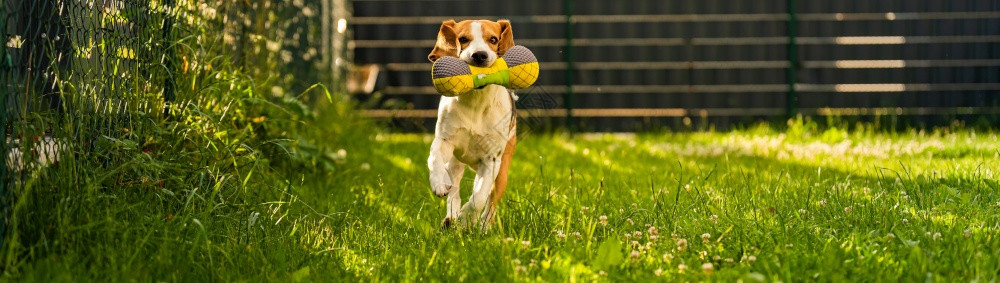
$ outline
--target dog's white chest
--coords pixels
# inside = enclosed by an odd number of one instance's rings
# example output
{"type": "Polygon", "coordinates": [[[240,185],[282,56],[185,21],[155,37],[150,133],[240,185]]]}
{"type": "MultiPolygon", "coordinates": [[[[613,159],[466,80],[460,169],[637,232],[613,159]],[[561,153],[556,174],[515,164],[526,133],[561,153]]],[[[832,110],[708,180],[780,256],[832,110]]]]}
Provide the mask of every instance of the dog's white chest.
{"type": "Polygon", "coordinates": [[[481,89],[455,97],[443,97],[440,105],[436,131],[437,138],[442,138],[454,146],[454,156],[464,163],[472,165],[477,164],[484,158],[495,157],[500,154],[513,133],[512,125],[513,119],[513,106],[511,97],[506,88],[494,85],[490,85],[481,89]]]}

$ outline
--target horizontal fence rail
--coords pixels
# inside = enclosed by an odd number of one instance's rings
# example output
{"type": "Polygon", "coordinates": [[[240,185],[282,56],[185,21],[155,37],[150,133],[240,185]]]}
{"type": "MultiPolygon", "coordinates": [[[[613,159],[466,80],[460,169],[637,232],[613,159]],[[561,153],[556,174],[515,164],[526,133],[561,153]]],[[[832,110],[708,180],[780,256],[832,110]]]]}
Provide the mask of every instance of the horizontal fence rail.
{"type": "MultiPolygon", "coordinates": [[[[619,62],[578,62],[574,64],[574,69],[583,70],[611,70],[616,69],[639,70],[648,69],[652,70],[669,69],[681,70],[686,69],[785,69],[790,64],[786,61],[693,61],[671,62],[619,62]]],[[[920,68],[943,67],[960,67],[981,66],[1000,67],[1000,60],[994,59],[980,59],[978,60],[845,60],[823,61],[806,61],[801,64],[807,68],[867,69],[872,68],[920,68]]],[[[426,71],[429,67],[430,63],[388,63],[385,67],[391,71],[426,71]]],[[[548,63],[540,63],[540,68],[548,70],[563,70],[567,68],[566,64],[562,62],[552,62],[548,63]]]]}
{"type": "MultiPolygon", "coordinates": [[[[650,15],[576,15],[572,17],[572,23],[668,23],[691,22],[723,22],[746,21],[752,22],[767,21],[787,21],[789,16],[785,13],[774,13],[772,14],[672,14],[650,15]]],[[[882,13],[812,13],[798,14],[797,19],[801,21],[859,21],[882,20],[916,20],[991,19],[1000,18],[1000,12],[994,11],[979,12],[970,11],[968,12],[945,12],[899,13],[890,12],[882,13]]],[[[356,25],[416,24],[437,24],[455,17],[392,16],[355,16],[351,22],[356,25]]],[[[516,22],[529,23],[562,23],[566,20],[563,15],[544,15],[540,16],[510,16],[506,18],[516,22]]],[[[478,19],[490,19],[496,17],[489,15],[465,16],[461,18],[478,19]]]]}
{"type": "MultiPolygon", "coordinates": [[[[780,115],[784,113],[785,108],[761,108],[743,109],[723,108],[701,109],[666,108],[601,108],[599,109],[572,109],[572,116],[577,117],[673,117],[677,118],[686,117],[735,116],[759,116],[780,115]]],[[[984,114],[1000,115],[1000,108],[992,107],[916,107],[904,108],[900,107],[854,108],[825,108],[801,108],[800,112],[810,115],[821,115],[825,116],[838,115],[877,115],[888,116],[892,115],[903,116],[938,115],[948,115],[955,114],[959,115],[984,114]]],[[[396,110],[372,109],[362,111],[366,116],[380,118],[434,118],[437,114],[437,110],[421,109],[402,109],[396,110]]],[[[563,109],[528,109],[519,111],[519,115],[526,117],[565,117],[567,110],[563,109]]]]}
{"type": "Polygon", "coordinates": [[[357,63],[382,65],[379,100],[389,103],[364,113],[373,117],[422,120],[423,129],[431,129],[439,97],[429,81],[430,64],[424,58],[433,46],[439,23],[449,19],[510,19],[517,44],[531,48],[540,60],[541,76],[534,87],[519,91],[522,116],[559,118],[578,117],[581,130],[632,130],[624,118],[666,118],[657,123],[674,126],[683,117],[710,117],[705,122],[722,125],[788,117],[795,114],[822,116],[919,116],[921,120],[950,119],[964,115],[997,116],[1000,97],[1000,1],[974,1],[838,2],[773,0],[735,3],[711,0],[696,3],[680,1],[508,1],[509,6],[478,1],[441,3],[436,1],[388,2],[356,0],[353,20],[355,57],[357,63]],[[438,11],[437,6],[455,8],[438,11]]]}
{"type": "MultiPolygon", "coordinates": [[[[787,37],[732,37],[730,38],[691,38],[687,39],[679,38],[670,39],[644,38],[610,38],[574,39],[574,45],[579,46],[685,46],[689,45],[702,46],[725,45],[783,45],[789,42],[787,37]]],[[[798,44],[809,45],[893,45],[908,44],[959,43],[1000,42],[1000,35],[996,36],[862,36],[840,37],[797,37],[798,44]]],[[[414,46],[433,46],[436,40],[355,40],[354,44],[356,48],[402,48],[414,46]]],[[[563,46],[564,42],[558,39],[525,39],[517,40],[519,44],[534,46],[563,46]]]]}

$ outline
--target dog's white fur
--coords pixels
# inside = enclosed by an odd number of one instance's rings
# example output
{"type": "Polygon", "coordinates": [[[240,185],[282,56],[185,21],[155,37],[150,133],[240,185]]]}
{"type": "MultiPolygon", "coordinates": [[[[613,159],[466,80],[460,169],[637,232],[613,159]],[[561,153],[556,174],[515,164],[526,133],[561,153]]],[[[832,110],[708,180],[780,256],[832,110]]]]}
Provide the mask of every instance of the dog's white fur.
{"type": "MultiPolygon", "coordinates": [[[[478,223],[485,230],[492,221],[496,203],[506,186],[506,173],[516,141],[514,94],[503,86],[489,85],[454,97],[441,96],[434,139],[431,146],[428,161],[431,188],[436,195],[442,197],[447,196],[447,214],[441,225],[448,226],[455,224],[463,227],[478,223]],[[467,165],[476,172],[473,191],[468,201],[462,206],[459,185],[467,165]]],[[[499,56],[513,44],[512,38],[502,39],[510,42],[500,42],[497,37],[503,35],[511,37],[509,22],[501,21],[507,29],[505,34],[502,28],[496,30],[500,23],[485,21],[466,21],[459,23],[448,21],[443,23],[438,38],[438,44],[429,56],[431,62],[443,56],[456,56],[470,64],[492,65],[499,56]],[[486,60],[477,62],[472,57],[477,52],[487,52],[486,60]]]]}

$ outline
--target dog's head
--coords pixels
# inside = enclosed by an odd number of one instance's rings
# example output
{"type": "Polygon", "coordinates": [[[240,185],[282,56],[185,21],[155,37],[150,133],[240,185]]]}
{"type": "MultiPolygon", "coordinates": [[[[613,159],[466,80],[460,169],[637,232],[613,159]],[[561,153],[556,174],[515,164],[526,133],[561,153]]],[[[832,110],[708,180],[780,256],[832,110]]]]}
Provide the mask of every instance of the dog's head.
{"type": "Polygon", "coordinates": [[[468,20],[457,22],[450,20],[442,23],[437,37],[437,41],[434,48],[428,56],[429,61],[433,62],[440,58],[447,56],[457,57],[471,65],[479,67],[489,67],[510,48],[514,46],[511,24],[508,20],[500,20],[496,22],[485,20],[468,20]]]}

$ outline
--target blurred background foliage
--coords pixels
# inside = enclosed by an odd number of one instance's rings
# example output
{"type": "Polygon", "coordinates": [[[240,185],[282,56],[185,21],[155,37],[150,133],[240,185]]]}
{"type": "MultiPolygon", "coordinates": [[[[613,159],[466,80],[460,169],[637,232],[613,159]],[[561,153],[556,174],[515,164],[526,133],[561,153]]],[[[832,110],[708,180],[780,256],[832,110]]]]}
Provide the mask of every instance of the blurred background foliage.
{"type": "Polygon", "coordinates": [[[0,227],[0,269],[7,275],[17,274],[25,262],[37,262],[56,255],[56,263],[72,263],[74,257],[97,257],[83,271],[133,264],[143,266],[157,262],[125,262],[113,252],[129,245],[142,259],[157,255],[161,262],[174,262],[181,256],[206,257],[225,256],[206,242],[190,241],[192,233],[208,242],[220,243],[237,234],[244,243],[254,235],[246,227],[247,212],[254,215],[254,221],[287,216],[297,207],[289,189],[304,182],[304,176],[319,177],[332,173],[346,155],[337,145],[344,140],[363,140],[366,136],[350,110],[355,106],[341,93],[338,74],[343,74],[346,30],[335,31],[336,16],[346,15],[344,1],[256,1],[8,0],[0,4],[0,29],[6,32],[0,81],[5,160],[0,168],[0,207],[3,217],[0,227]],[[154,235],[164,241],[159,245],[146,246],[132,237],[154,235]],[[258,216],[266,207],[271,215],[258,216]]]}

